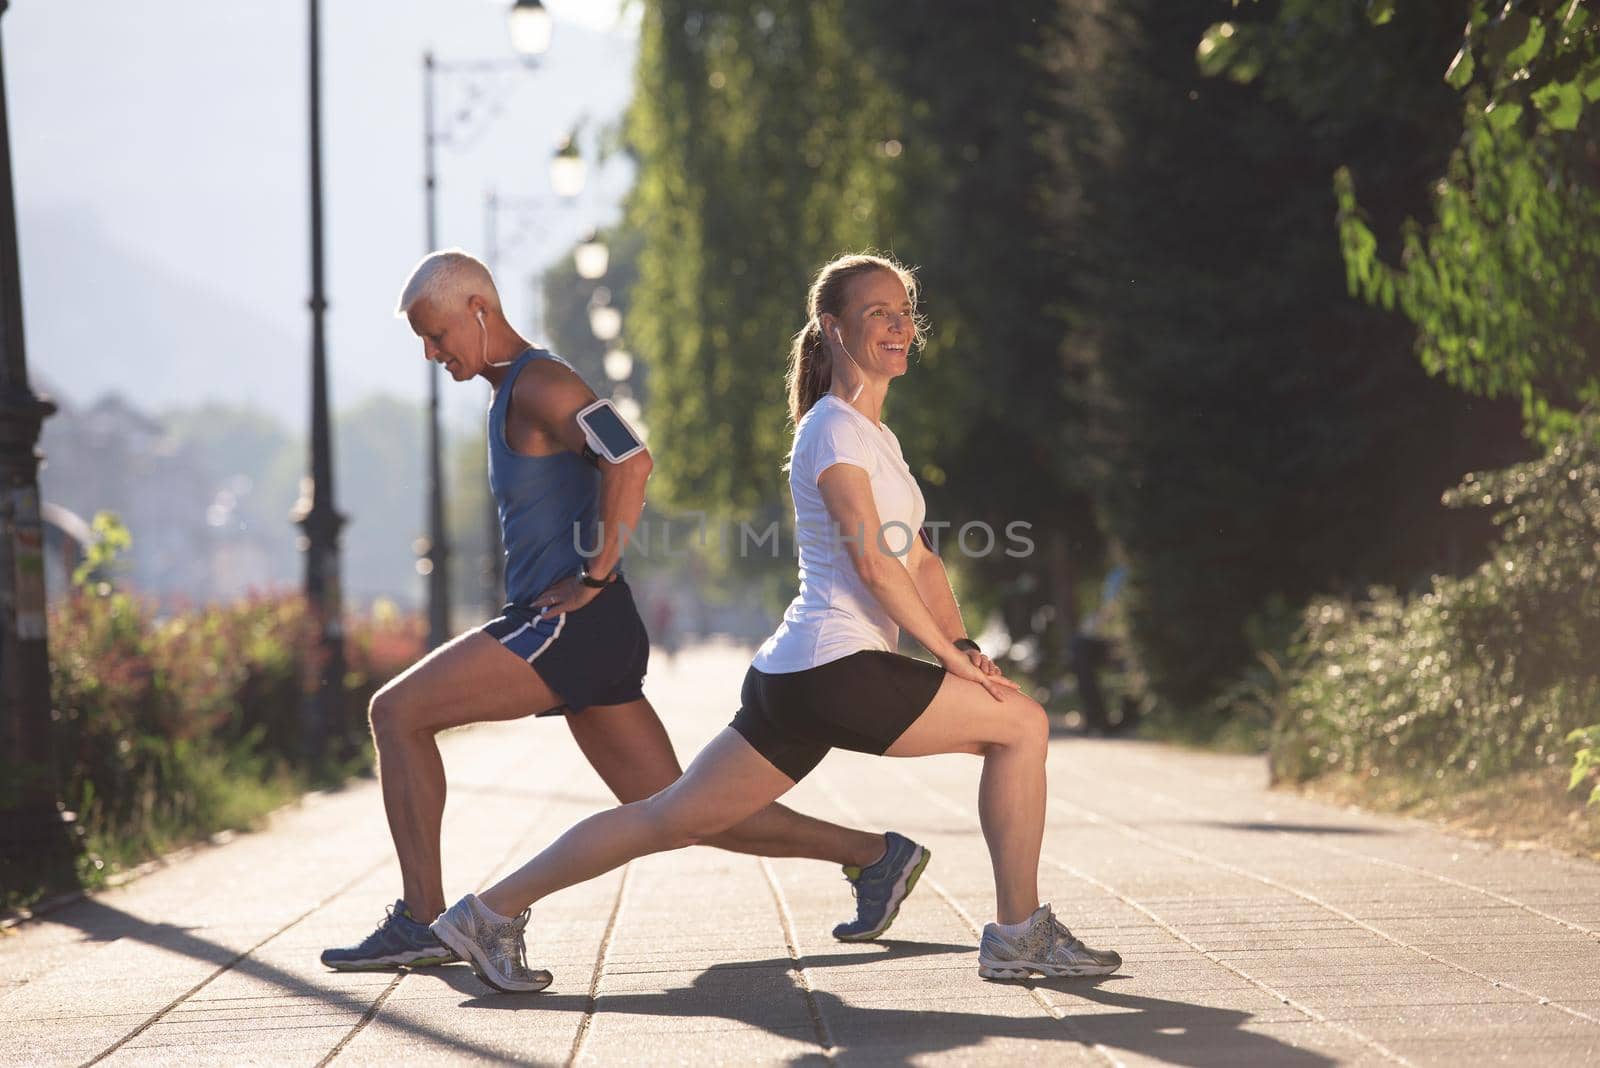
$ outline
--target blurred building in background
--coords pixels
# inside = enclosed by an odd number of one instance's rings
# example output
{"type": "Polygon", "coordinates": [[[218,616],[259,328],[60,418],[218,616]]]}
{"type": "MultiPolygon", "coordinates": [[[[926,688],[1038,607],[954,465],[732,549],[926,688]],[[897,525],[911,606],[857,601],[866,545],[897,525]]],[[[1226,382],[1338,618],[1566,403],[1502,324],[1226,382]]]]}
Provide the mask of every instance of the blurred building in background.
{"type": "MultiPolygon", "coordinates": [[[[55,509],[53,540],[75,541],[99,511],[115,512],[133,535],[133,547],[118,564],[117,575],[136,591],[167,603],[224,599],[292,581],[292,559],[283,552],[284,529],[265,529],[251,516],[253,481],[246,473],[220,472],[192,447],[185,447],[169,428],[116,393],[108,394],[86,406],[74,405],[53,392],[60,407],[56,417],[46,425],[41,442],[46,459],[40,478],[44,502],[55,509]]],[[[52,597],[59,597],[68,586],[70,550],[64,547],[53,555],[47,586],[52,597]]]]}

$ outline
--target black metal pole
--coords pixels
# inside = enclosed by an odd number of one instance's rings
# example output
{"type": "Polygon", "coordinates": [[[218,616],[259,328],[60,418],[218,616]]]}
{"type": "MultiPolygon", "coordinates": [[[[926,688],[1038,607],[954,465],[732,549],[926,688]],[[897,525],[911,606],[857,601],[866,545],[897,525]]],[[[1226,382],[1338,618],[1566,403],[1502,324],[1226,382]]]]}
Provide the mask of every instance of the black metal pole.
{"type": "Polygon", "coordinates": [[[330,728],[338,722],[345,667],[340,569],[340,532],[345,520],[334,505],[333,447],[328,396],[324,318],[327,305],[324,282],[320,99],[320,37],[319,0],[309,0],[309,27],[311,291],[309,303],[312,319],[311,385],[311,471],[295,516],[304,533],[301,543],[305,554],[305,592],[319,636],[305,681],[302,709],[302,747],[311,766],[321,765],[326,759],[330,728]]]}
{"type": "MultiPolygon", "coordinates": [[[[0,869],[5,883],[16,873],[19,889],[36,879],[55,881],[71,874],[73,817],[60,804],[49,674],[42,524],[37,476],[40,457],[36,447],[43,420],[55,411],[53,404],[31,392],[25,358],[18,245],[3,68],[0,62],[0,785],[0,869]]],[[[0,17],[6,12],[7,0],[0,0],[0,17]]]]}
{"type": "MultiPolygon", "coordinates": [[[[439,366],[430,362],[427,367],[428,387],[428,455],[427,548],[422,557],[427,561],[429,645],[435,649],[451,637],[450,618],[449,549],[446,525],[441,432],[439,409],[439,366]]],[[[436,192],[436,134],[434,124],[434,58],[430,51],[423,56],[424,92],[424,175],[426,238],[426,252],[437,251],[436,192]]]]}
{"type": "MultiPolygon", "coordinates": [[[[482,578],[484,594],[484,608],[490,618],[497,616],[504,603],[504,559],[498,505],[491,488],[486,486],[486,537],[485,546],[486,558],[482,578]]],[[[485,199],[485,262],[492,276],[496,275],[498,264],[498,199],[495,190],[488,190],[485,199]]]]}

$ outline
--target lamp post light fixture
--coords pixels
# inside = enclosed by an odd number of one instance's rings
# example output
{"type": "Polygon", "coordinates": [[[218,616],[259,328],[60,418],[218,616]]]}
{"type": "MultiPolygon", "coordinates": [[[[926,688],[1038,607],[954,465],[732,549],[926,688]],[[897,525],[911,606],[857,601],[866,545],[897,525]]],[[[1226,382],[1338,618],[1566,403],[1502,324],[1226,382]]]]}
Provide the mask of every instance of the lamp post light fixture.
{"type": "Polygon", "coordinates": [[[553,20],[541,0],[516,0],[508,14],[512,47],[521,55],[532,58],[542,55],[550,49],[553,33],[553,20]]]}
{"type": "Polygon", "coordinates": [[[616,382],[624,382],[631,376],[634,363],[632,355],[623,349],[618,348],[606,352],[603,359],[604,372],[609,380],[616,382]]]}
{"type": "Polygon", "coordinates": [[[552,187],[557,195],[568,198],[575,198],[583,191],[586,178],[585,162],[577,148],[577,134],[575,129],[561,143],[552,158],[550,166],[550,178],[552,187]]]}
{"type": "Polygon", "coordinates": [[[574,260],[576,271],[581,279],[593,281],[604,277],[609,267],[609,249],[592,229],[574,249],[574,260]]]}
{"type": "Polygon", "coordinates": [[[622,316],[618,310],[608,305],[592,305],[588,312],[592,333],[599,341],[608,342],[615,340],[621,334],[622,316]]]}

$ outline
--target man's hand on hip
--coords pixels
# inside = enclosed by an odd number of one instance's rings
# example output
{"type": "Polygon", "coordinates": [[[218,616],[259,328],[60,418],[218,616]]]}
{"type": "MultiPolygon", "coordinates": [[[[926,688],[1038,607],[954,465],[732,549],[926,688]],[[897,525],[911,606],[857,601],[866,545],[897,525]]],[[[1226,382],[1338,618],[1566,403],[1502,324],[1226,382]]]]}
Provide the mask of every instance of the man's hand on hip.
{"type": "Polygon", "coordinates": [[[577,611],[594,599],[602,590],[582,584],[578,576],[574,575],[560,580],[551,586],[533,601],[533,607],[546,609],[551,613],[563,613],[577,611]]]}

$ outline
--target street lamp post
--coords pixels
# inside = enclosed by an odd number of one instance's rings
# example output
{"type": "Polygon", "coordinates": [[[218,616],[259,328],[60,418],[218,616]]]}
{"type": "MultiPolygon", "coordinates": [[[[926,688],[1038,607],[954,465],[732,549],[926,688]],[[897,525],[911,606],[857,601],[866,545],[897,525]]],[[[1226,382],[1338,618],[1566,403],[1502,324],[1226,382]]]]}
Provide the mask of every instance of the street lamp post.
{"type": "Polygon", "coordinates": [[[305,593],[318,634],[305,684],[301,721],[303,752],[314,767],[325,760],[330,727],[336,720],[345,668],[340,570],[340,531],[346,519],[335,509],[332,445],[328,395],[324,321],[325,308],[321,160],[319,0],[309,0],[309,115],[311,295],[309,301],[312,321],[311,386],[311,473],[302,483],[302,495],[293,516],[304,532],[299,540],[305,555],[305,593]]]}
{"type": "MultiPolygon", "coordinates": [[[[498,614],[504,598],[504,555],[500,532],[500,519],[497,501],[491,488],[486,487],[487,521],[485,546],[487,555],[483,578],[485,611],[492,618],[498,614]]],[[[484,242],[485,262],[493,276],[497,271],[499,218],[498,213],[498,197],[493,189],[485,194],[485,233],[484,242]]]]}
{"type": "MultiPolygon", "coordinates": [[[[55,411],[53,403],[34,394],[29,386],[25,357],[17,234],[3,70],[0,63],[0,782],[0,867],[12,872],[26,868],[47,878],[69,873],[73,854],[72,819],[59,802],[50,687],[44,579],[43,534],[37,477],[39,457],[36,447],[43,420],[55,411]]],[[[0,0],[0,16],[4,15],[8,0],[0,0]]]]}
{"type": "MultiPolygon", "coordinates": [[[[534,61],[550,47],[553,26],[549,15],[540,0],[515,0],[508,14],[512,46],[522,56],[519,60],[439,63],[430,52],[423,56],[425,253],[438,250],[437,217],[437,145],[450,140],[450,131],[441,133],[436,124],[435,82],[440,75],[492,76],[498,73],[528,71],[534,61]]],[[[430,647],[438,647],[450,638],[450,549],[446,518],[442,436],[439,411],[441,367],[430,363],[427,369],[428,380],[427,435],[428,467],[427,492],[427,534],[420,542],[418,569],[428,578],[428,623],[430,647]]],[[[494,598],[491,612],[498,612],[498,588],[501,584],[501,556],[498,543],[498,514],[491,527],[490,575],[486,576],[487,599],[494,598]]]]}
{"type": "MultiPolygon", "coordinates": [[[[450,639],[450,535],[445,527],[445,476],[443,472],[443,443],[438,422],[438,377],[444,371],[431,363],[427,368],[427,535],[417,568],[427,577],[427,645],[436,649],[450,639]]],[[[428,253],[438,250],[438,144],[445,139],[435,125],[434,81],[442,74],[492,75],[509,69],[524,70],[538,52],[549,46],[549,26],[539,36],[538,27],[518,29],[518,13],[529,16],[520,4],[512,10],[514,40],[526,56],[520,61],[455,62],[441,65],[430,52],[422,55],[422,191],[428,253]]],[[[493,534],[496,543],[490,553],[495,575],[485,578],[491,597],[498,582],[499,556],[498,534],[493,534]]],[[[545,20],[550,19],[542,5],[532,5],[545,20]]],[[[498,602],[490,611],[499,612],[498,602]]]]}
{"type": "MultiPolygon", "coordinates": [[[[428,473],[428,532],[425,540],[426,548],[418,565],[428,581],[428,639],[430,648],[437,648],[450,638],[449,546],[446,529],[441,432],[439,411],[441,367],[430,362],[427,367],[428,389],[427,427],[428,473]]],[[[436,62],[431,52],[424,54],[424,168],[426,252],[437,251],[436,162],[436,145],[434,89],[436,62]]]]}

